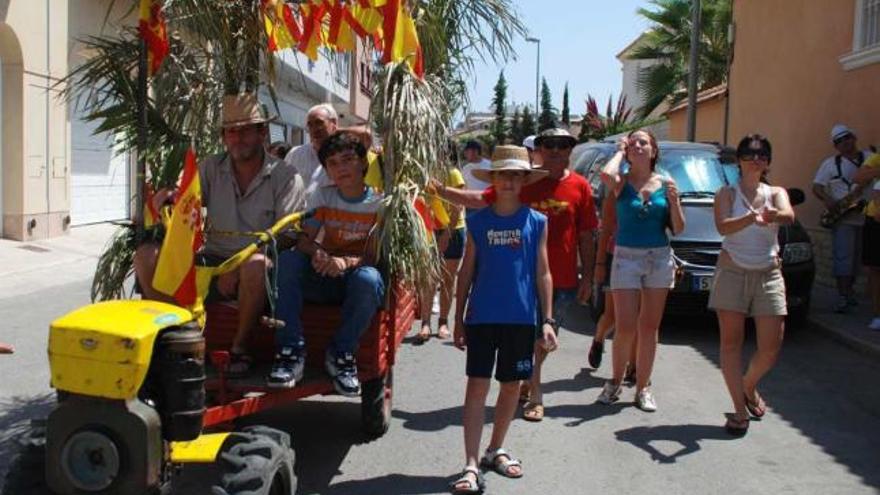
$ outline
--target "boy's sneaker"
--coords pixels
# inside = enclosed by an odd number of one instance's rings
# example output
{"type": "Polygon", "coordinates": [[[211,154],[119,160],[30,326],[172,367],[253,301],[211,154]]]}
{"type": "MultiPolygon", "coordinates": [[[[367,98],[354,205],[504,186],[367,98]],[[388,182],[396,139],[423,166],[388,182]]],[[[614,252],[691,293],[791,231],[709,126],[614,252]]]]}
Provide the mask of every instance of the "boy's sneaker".
{"type": "Polygon", "coordinates": [[[613,381],[607,380],[605,384],[601,393],[597,400],[600,403],[604,404],[609,405],[619,400],[619,396],[621,391],[620,385],[614,385],[613,381]]]}
{"type": "Polygon", "coordinates": [[[290,388],[294,387],[296,383],[301,381],[303,377],[305,360],[302,353],[291,347],[283,347],[275,357],[270,373],[267,379],[267,386],[275,388],[290,388]]]}
{"type": "Polygon", "coordinates": [[[846,297],[840,295],[833,308],[833,311],[840,314],[848,312],[850,306],[846,297]]]}
{"type": "Polygon", "coordinates": [[[325,366],[328,373],[333,379],[334,387],[339,394],[349,397],[355,397],[360,395],[360,383],[358,379],[356,362],[353,354],[347,353],[336,355],[327,354],[325,360],[325,366]]]}
{"type": "Polygon", "coordinates": [[[880,317],[874,317],[869,324],[868,327],[871,330],[880,331],[880,317]]]}
{"type": "Polygon", "coordinates": [[[646,387],[639,391],[636,397],[636,404],[638,408],[644,411],[649,412],[655,412],[657,409],[657,405],[652,392],[651,392],[650,388],[646,387]]]}

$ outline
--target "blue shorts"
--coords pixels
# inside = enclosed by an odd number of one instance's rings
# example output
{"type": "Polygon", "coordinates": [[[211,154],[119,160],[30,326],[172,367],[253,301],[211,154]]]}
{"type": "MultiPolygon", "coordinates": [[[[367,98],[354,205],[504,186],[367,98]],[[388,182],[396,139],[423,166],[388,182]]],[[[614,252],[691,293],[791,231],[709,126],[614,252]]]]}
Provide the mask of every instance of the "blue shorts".
{"type": "MultiPolygon", "coordinates": [[[[463,258],[465,235],[465,227],[451,230],[449,242],[446,249],[443,254],[443,258],[447,260],[459,260],[463,258]]],[[[441,231],[435,231],[435,238],[441,231]]]]}
{"type": "Polygon", "coordinates": [[[468,377],[483,378],[491,378],[493,367],[495,371],[495,379],[500,382],[507,382],[530,379],[532,374],[535,327],[531,325],[499,324],[478,324],[465,326],[466,338],[466,373],[468,377]]]}

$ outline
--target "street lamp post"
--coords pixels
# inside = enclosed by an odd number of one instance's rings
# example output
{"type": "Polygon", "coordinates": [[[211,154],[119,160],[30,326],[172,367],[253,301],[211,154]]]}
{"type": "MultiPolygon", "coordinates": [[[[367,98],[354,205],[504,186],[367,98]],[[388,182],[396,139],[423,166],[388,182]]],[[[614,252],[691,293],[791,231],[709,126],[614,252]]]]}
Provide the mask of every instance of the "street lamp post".
{"type": "Polygon", "coordinates": [[[539,99],[540,77],[540,39],[532,37],[527,37],[526,40],[527,42],[536,43],[537,47],[536,77],[536,85],[535,106],[535,110],[534,110],[536,117],[539,112],[538,108],[539,106],[539,99]]]}

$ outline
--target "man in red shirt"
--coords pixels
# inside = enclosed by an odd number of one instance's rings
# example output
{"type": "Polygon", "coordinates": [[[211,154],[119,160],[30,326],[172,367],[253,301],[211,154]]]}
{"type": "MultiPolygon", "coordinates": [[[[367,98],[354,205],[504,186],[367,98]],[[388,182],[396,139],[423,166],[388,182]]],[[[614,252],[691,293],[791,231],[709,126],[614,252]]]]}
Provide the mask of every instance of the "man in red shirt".
{"type": "MultiPolygon", "coordinates": [[[[540,133],[535,140],[536,152],[540,154],[543,168],[548,171],[548,176],[540,181],[523,186],[520,196],[521,201],[548,216],[548,252],[553,283],[553,310],[557,330],[567,307],[576,300],[584,304],[589,300],[595,251],[593,236],[598,224],[591,187],[584,178],[568,169],[571,152],[577,141],[564,129],[549,129],[540,133]]],[[[523,418],[532,421],[541,421],[544,414],[543,399],[540,387],[542,365],[548,353],[536,345],[534,368],[529,390],[524,390],[523,397],[527,402],[524,407],[523,418]]],[[[480,191],[446,188],[439,184],[434,184],[439,195],[445,199],[472,208],[480,208],[494,202],[496,195],[492,187],[480,191]]]]}

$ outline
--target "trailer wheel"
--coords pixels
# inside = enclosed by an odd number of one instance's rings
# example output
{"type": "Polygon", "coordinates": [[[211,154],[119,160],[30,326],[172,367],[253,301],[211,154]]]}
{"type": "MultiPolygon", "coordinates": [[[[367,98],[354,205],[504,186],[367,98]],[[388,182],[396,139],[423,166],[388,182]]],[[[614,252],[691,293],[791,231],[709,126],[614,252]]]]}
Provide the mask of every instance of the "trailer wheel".
{"type": "Polygon", "coordinates": [[[222,472],[220,484],[213,489],[214,495],[294,495],[296,488],[296,480],[293,469],[295,455],[289,446],[282,445],[276,438],[290,438],[284,433],[264,427],[253,427],[248,432],[232,433],[219,457],[219,466],[222,472]]]}
{"type": "Polygon", "coordinates": [[[45,478],[46,454],[46,447],[45,428],[34,428],[27,434],[21,445],[18,455],[10,466],[5,479],[3,493],[5,495],[19,495],[23,494],[36,495],[51,495],[52,493],[47,486],[45,478]]]}
{"type": "Polygon", "coordinates": [[[361,414],[363,432],[373,438],[377,438],[385,434],[389,427],[391,417],[393,384],[393,370],[389,369],[385,376],[376,378],[363,383],[361,402],[362,409],[361,414]]]}

